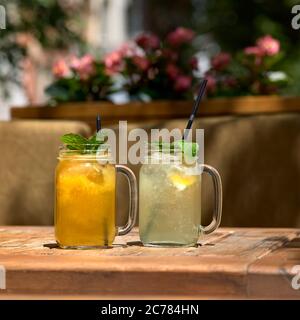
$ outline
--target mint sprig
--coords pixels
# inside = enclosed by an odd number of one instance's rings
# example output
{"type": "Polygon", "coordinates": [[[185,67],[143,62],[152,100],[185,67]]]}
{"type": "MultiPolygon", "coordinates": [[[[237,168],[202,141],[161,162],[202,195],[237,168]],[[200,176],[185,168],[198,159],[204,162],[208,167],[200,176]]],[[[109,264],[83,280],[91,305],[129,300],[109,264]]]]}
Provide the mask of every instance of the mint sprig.
{"type": "Polygon", "coordinates": [[[170,154],[175,152],[175,150],[179,150],[183,153],[189,155],[193,157],[197,156],[197,155],[199,151],[199,147],[198,143],[194,142],[190,142],[183,140],[179,140],[171,143],[161,142],[155,142],[151,143],[151,145],[157,147],[159,151],[168,150],[170,150],[170,154]]]}
{"type": "Polygon", "coordinates": [[[182,140],[180,140],[178,141],[173,142],[174,147],[179,149],[183,152],[182,153],[189,155],[192,155],[192,157],[198,156],[197,155],[199,151],[199,147],[198,143],[194,142],[189,142],[182,140]]]}
{"type": "Polygon", "coordinates": [[[67,149],[80,152],[81,153],[91,153],[96,152],[101,144],[105,143],[106,139],[107,135],[106,137],[105,131],[101,132],[97,133],[99,134],[95,134],[89,138],[86,138],[78,134],[70,133],[66,134],[61,137],[61,140],[67,149]]]}
{"type": "Polygon", "coordinates": [[[61,137],[61,141],[65,144],[66,148],[70,150],[80,150],[80,151],[84,150],[86,144],[87,146],[88,142],[88,139],[82,136],[77,134],[69,133],[70,134],[66,134],[61,137]]]}

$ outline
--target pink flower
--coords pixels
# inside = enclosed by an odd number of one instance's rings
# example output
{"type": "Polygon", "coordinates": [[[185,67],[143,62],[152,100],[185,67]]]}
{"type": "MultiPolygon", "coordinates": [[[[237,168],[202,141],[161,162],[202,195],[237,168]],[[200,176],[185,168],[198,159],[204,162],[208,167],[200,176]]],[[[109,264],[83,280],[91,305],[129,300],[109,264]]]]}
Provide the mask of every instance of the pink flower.
{"type": "Polygon", "coordinates": [[[222,52],[213,57],[212,62],[212,66],[215,70],[219,70],[219,71],[223,70],[228,66],[231,61],[231,56],[229,53],[223,52],[222,54],[222,52]]]}
{"type": "Polygon", "coordinates": [[[177,77],[175,81],[174,88],[177,91],[185,91],[190,88],[192,82],[192,78],[189,76],[187,76],[181,75],[177,77]]]}
{"type": "Polygon", "coordinates": [[[90,55],[86,55],[81,58],[73,57],[71,60],[70,67],[79,74],[80,78],[84,80],[87,80],[95,71],[94,58],[90,55]]]}
{"type": "Polygon", "coordinates": [[[77,71],[80,65],[80,58],[79,58],[76,56],[72,56],[70,60],[70,68],[75,69],[73,70],[77,71]]]}
{"type": "Polygon", "coordinates": [[[244,49],[244,53],[247,55],[254,55],[260,57],[264,55],[264,52],[261,50],[262,49],[256,46],[251,46],[253,47],[247,47],[244,49]]]}
{"type": "Polygon", "coordinates": [[[169,33],[166,40],[172,46],[177,47],[185,43],[187,43],[193,40],[195,36],[195,34],[193,30],[187,28],[179,27],[178,28],[173,31],[174,32],[169,33]]]}
{"type": "Polygon", "coordinates": [[[224,79],[224,84],[226,87],[233,88],[238,84],[236,79],[230,76],[224,79]]]}
{"type": "Polygon", "coordinates": [[[159,72],[160,71],[156,68],[149,68],[148,73],[148,79],[152,80],[155,79],[156,76],[159,72]]]}
{"type": "Polygon", "coordinates": [[[119,51],[115,51],[108,54],[104,57],[104,62],[106,69],[107,74],[112,75],[122,70],[122,61],[123,57],[122,53],[118,50],[119,51]]]}
{"type": "MultiPolygon", "coordinates": [[[[124,58],[132,58],[132,57],[140,55],[139,52],[138,48],[135,43],[127,42],[129,43],[124,43],[120,48],[112,52],[107,54],[104,58],[104,62],[106,69],[106,73],[110,75],[112,75],[122,71],[124,67],[124,58]]],[[[145,66],[144,64],[143,67],[145,66]]]]}
{"type": "Polygon", "coordinates": [[[215,77],[209,74],[206,74],[205,78],[207,81],[207,92],[210,93],[214,93],[216,91],[217,85],[217,81],[215,77]]]}
{"type": "Polygon", "coordinates": [[[189,62],[189,64],[193,70],[197,70],[198,68],[198,59],[196,57],[192,57],[189,62]]]}
{"type": "Polygon", "coordinates": [[[269,35],[257,39],[256,46],[248,47],[244,49],[244,53],[248,55],[255,55],[256,57],[271,56],[278,54],[280,50],[280,42],[269,35]]]}
{"type": "Polygon", "coordinates": [[[160,42],[159,38],[155,35],[151,34],[140,34],[135,40],[136,44],[145,50],[150,50],[159,48],[160,42]]]}
{"type": "Polygon", "coordinates": [[[135,55],[138,55],[139,51],[137,46],[134,43],[128,42],[126,43],[125,43],[117,50],[121,57],[121,58],[126,57],[131,57],[135,55]]]}
{"type": "Polygon", "coordinates": [[[258,48],[260,48],[264,54],[264,55],[271,56],[278,54],[280,50],[280,42],[276,39],[269,35],[266,35],[266,36],[259,38],[256,43],[258,48]]]}
{"type": "Polygon", "coordinates": [[[58,78],[62,78],[66,77],[70,74],[70,70],[69,67],[65,61],[66,60],[61,59],[54,63],[54,64],[52,68],[52,72],[55,77],[58,78]]]}
{"type": "Polygon", "coordinates": [[[258,47],[248,47],[244,49],[244,53],[247,55],[251,55],[255,57],[255,65],[257,65],[257,66],[261,64],[264,56],[264,53],[262,49],[258,47]]]}
{"type": "Polygon", "coordinates": [[[132,57],[132,61],[135,65],[135,66],[139,68],[140,70],[145,71],[150,67],[150,63],[148,59],[145,57],[136,55],[132,57]]]}
{"type": "Polygon", "coordinates": [[[174,80],[177,78],[180,72],[179,68],[175,65],[173,63],[169,63],[166,67],[166,72],[169,77],[174,80]]]}
{"type": "Polygon", "coordinates": [[[178,60],[178,53],[170,49],[166,48],[162,50],[162,56],[167,59],[175,62],[176,61],[178,60]]]}
{"type": "Polygon", "coordinates": [[[81,58],[81,65],[79,69],[79,72],[81,76],[85,76],[89,77],[91,75],[95,72],[95,62],[94,58],[90,55],[86,55],[81,58]]]}

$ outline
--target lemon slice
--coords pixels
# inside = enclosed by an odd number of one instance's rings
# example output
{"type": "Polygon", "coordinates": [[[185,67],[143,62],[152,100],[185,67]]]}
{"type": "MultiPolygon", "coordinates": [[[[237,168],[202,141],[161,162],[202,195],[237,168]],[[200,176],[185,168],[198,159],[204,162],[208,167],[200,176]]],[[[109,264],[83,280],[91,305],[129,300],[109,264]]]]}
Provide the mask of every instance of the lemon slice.
{"type": "Polygon", "coordinates": [[[174,186],[181,191],[185,189],[189,186],[195,183],[196,181],[196,177],[194,176],[185,176],[177,174],[171,174],[169,178],[174,186]]]}

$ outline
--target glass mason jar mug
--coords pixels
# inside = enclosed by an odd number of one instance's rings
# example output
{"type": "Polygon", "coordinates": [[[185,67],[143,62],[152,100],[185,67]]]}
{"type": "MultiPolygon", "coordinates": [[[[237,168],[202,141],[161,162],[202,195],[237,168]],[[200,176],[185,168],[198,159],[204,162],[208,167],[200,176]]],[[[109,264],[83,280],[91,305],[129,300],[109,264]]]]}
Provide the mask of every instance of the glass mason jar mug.
{"type": "Polygon", "coordinates": [[[152,147],[141,168],[140,173],[139,200],[139,230],[141,240],[145,246],[164,246],[168,247],[179,246],[192,246],[196,245],[200,234],[208,234],[217,229],[221,222],[222,202],[222,188],[220,175],[213,167],[203,164],[198,164],[196,156],[187,164],[184,160],[183,154],[181,150],[175,150],[171,155],[170,150],[160,150],[152,147]],[[201,226],[201,172],[208,173],[212,178],[214,187],[215,205],[212,222],[206,227],[201,226]]]}
{"type": "Polygon", "coordinates": [[[83,154],[76,150],[69,150],[62,148],[59,153],[59,162],[56,169],[55,198],[55,235],[57,243],[61,248],[80,249],[111,246],[116,235],[123,235],[128,233],[133,227],[135,223],[137,210],[137,184],[135,176],[131,170],[124,166],[112,164],[109,146],[103,146],[96,152],[86,152],[83,154]],[[116,228],[115,224],[116,192],[116,173],[121,173],[126,176],[129,186],[129,197],[130,195],[128,221],[125,226],[116,228]]]}

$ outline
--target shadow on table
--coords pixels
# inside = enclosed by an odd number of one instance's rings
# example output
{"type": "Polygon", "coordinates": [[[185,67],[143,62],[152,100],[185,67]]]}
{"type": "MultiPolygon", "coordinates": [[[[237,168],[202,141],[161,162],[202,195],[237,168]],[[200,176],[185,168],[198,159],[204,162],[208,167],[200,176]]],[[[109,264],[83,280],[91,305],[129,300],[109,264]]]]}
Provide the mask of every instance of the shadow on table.
{"type": "Polygon", "coordinates": [[[63,248],[59,247],[57,243],[46,243],[48,244],[43,244],[43,248],[44,247],[51,249],[68,250],[88,250],[105,249],[112,249],[117,247],[121,247],[125,248],[128,246],[125,244],[113,244],[112,246],[94,247],[94,248],[92,247],[88,248],[90,247],[83,248],[85,247],[79,248],[63,248]]]}
{"type": "MultiPolygon", "coordinates": [[[[91,248],[79,248],[83,250],[102,249],[112,249],[117,247],[121,247],[123,248],[135,246],[140,247],[144,247],[143,243],[140,241],[129,241],[125,244],[114,244],[111,246],[107,246],[91,248]]],[[[72,250],[78,250],[75,248],[63,248],[59,247],[57,243],[45,243],[47,244],[43,244],[43,247],[51,249],[55,249],[72,250]]],[[[207,246],[213,246],[216,244],[212,243],[205,243],[203,244],[198,242],[195,246],[196,247],[207,246]]]]}

